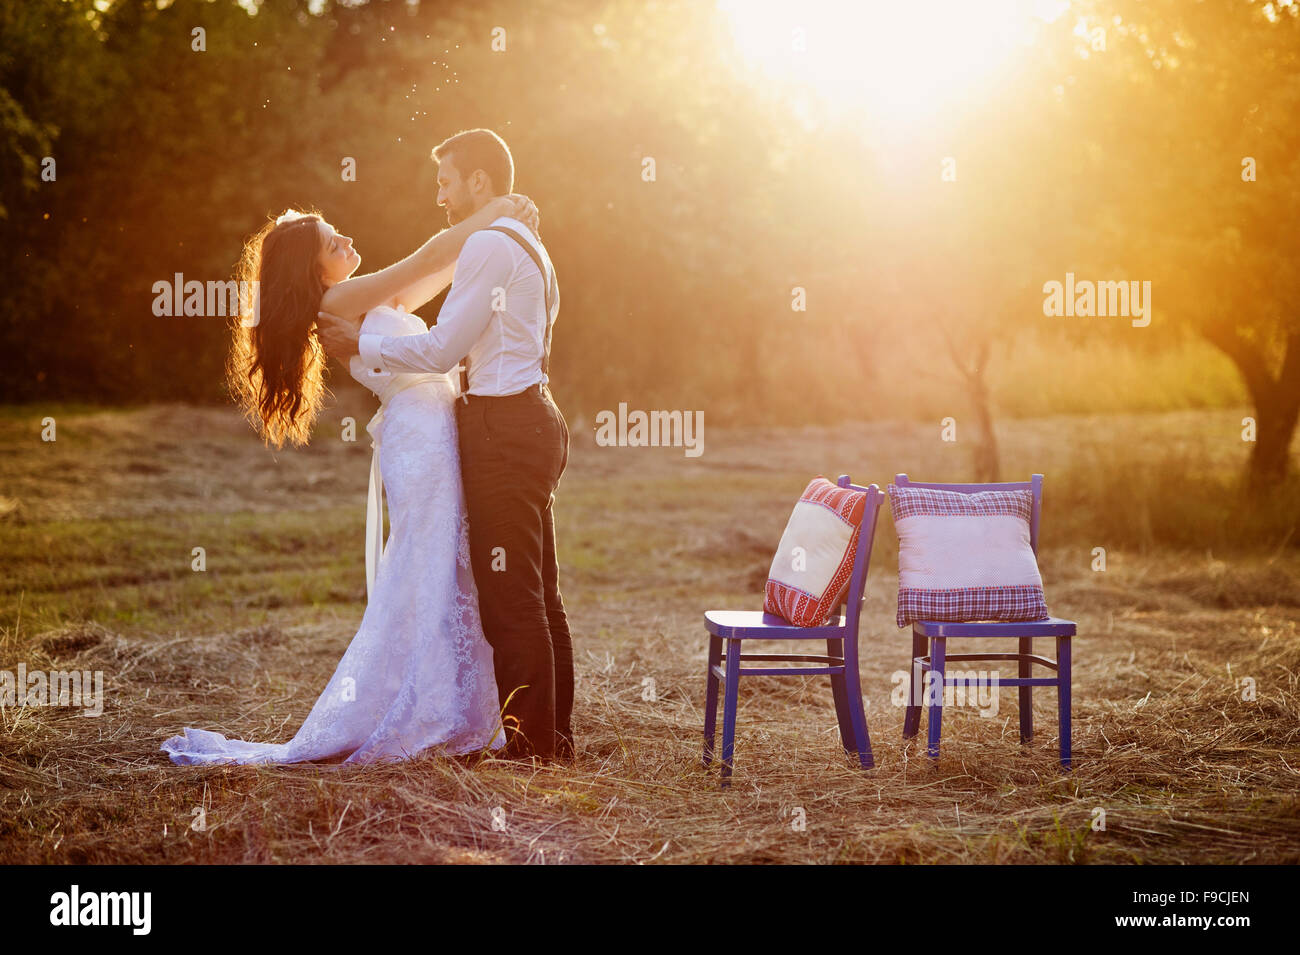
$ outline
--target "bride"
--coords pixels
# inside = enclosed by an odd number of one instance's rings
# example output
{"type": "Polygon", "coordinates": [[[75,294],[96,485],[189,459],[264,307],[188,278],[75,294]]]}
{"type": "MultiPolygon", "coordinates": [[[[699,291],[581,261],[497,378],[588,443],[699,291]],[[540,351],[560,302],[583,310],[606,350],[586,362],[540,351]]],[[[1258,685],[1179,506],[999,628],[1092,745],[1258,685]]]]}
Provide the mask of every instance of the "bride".
{"type": "MultiPolygon", "coordinates": [[[[470,563],[454,409],[458,386],[445,374],[377,374],[352,357],[350,374],[380,397],[380,410],[367,426],[375,449],[367,514],[367,606],[358,631],[300,729],[288,743],[251,742],[192,727],[160,747],[179,764],[284,763],[343,758],[346,764],[406,758],[431,748],[450,756],[504,746],[491,648],[483,635],[470,563]],[[390,535],[383,544],[382,492],[388,495],[390,535]]],[[[323,399],[325,356],[314,329],[318,311],[364,316],[361,331],[389,335],[420,334],[427,326],[411,312],[441,292],[453,278],[456,259],[467,237],[504,214],[536,227],[536,208],[525,196],[495,198],[475,214],[433,237],[407,258],[376,273],[352,277],[361,262],[349,239],[315,214],[290,211],[265,226],[246,244],[239,267],[241,287],[258,289],[252,304],[243,304],[228,369],[233,392],[268,445],[306,444],[323,399]]]]}

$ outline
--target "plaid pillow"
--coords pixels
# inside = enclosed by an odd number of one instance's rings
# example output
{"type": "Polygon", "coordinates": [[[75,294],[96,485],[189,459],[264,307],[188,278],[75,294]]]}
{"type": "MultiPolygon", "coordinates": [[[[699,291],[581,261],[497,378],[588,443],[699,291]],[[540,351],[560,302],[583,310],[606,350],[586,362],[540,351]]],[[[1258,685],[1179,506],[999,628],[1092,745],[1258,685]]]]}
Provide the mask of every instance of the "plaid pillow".
{"type": "Polygon", "coordinates": [[[920,620],[959,622],[986,620],[1011,621],[1041,620],[1048,616],[1042,582],[1029,538],[1033,498],[1030,489],[968,493],[917,487],[901,487],[891,484],[888,488],[895,527],[899,537],[899,586],[897,620],[899,628],[920,620]]]}
{"type": "Polygon", "coordinates": [[[809,483],[796,504],[772,562],[765,590],[764,610],[801,627],[821,626],[827,622],[831,612],[843,598],[848,587],[865,509],[865,492],[839,487],[820,475],[809,483]]]}

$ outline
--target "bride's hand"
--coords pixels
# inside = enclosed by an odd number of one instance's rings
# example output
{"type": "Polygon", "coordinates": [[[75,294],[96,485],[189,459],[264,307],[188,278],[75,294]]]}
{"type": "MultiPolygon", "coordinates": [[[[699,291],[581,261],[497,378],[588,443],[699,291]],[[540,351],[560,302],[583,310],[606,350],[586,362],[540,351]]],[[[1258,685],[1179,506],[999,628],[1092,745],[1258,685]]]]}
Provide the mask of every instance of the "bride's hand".
{"type": "Polygon", "coordinates": [[[540,215],[533,201],[525,195],[519,194],[511,194],[505,198],[512,203],[512,212],[507,214],[526,224],[534,234],[539,234],[539,223],[540,215]]]}
{"type": "Polygon", "coordinates": [[[479,211],[489,213],[493,218],[502,216],[514,218],[526,224],[535,235],[539,235],[539,214],[535,205],[528,196],[520,194],[510,194],[492,199],[479,211]]]}

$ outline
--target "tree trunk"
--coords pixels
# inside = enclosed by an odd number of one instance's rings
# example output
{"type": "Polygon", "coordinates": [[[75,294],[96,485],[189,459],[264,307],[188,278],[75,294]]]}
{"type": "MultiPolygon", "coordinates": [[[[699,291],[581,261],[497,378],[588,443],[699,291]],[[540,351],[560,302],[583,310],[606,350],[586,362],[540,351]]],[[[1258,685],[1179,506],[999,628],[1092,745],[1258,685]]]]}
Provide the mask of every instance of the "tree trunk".
{"type": "Polygon", "coordinates": [[[979,432],[979,439],[973,451],[973,466],[976,483],[992,483],[998,481],[1000,468],[999,451],[994,429],[989,394],[982,366],[977,373],[968,379],[979,432]]]}
{"type": "Polygon", "coordinates": [[[972,452],[972,463],[975,483],[993,483],[999,481],[1000,463],[986,374],[992,346],[987,338],[980,340],[971,351],[969,356],[960,348],[952,334],[945,333],[950,358],[959,371],[967,389],[975,416],[978,437],[972,452]]]}
{"type": "Polygon", "coordinates": [[[1256,491],[1281,484],[1288,477],[1290,458],[1290,446],[1300,413],[1300,404],[1293,399],[1267,404],[1256,401],[1256,441],[1249,457],[1247,476],[1248,487],[1256,491]]]}
{"type": "Polygon", "coordinates": [[[1237,367],[1251,397],[1256,425],[1256,439],[1247,465],[1246,486],[1253,493],[1281,484],[1289,476],[1290,446],[1300,415],[1300,330],[1287,335],[1285,350],[1278,374],[1273,374],[1260,347],[1246,340],[1232,327],[1217,327],[1205,330],[1206,338],[1227,354],[1237,367]]]}

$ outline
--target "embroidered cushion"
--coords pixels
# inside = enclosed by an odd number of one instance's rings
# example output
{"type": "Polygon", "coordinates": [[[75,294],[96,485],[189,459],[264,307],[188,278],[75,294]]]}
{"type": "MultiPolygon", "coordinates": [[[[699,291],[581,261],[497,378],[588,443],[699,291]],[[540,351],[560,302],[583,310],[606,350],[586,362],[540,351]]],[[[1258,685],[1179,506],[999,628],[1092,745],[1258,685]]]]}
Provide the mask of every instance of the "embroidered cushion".
{"type": "Polygon", "coordinates": [[[866,503],[866,493],[840,487],[820,475],[808,484],[795,506],[772,562],[765,590],[764,610],[782,617],[793,625],[807,627],[823,625],[846,593],[850,579],[866,503]]]}
{"type": "Polygon", "coordinates": [[[899,584],[897,622],[900,628],[919,620],[954,622],[989,620],[1006,621],[1042,620],[1048,616],[1042,582],[1029,536],[1034,494],[1029,489],[968,493],[890,484],[888,488],[893,519],[899,539],[899,584]]]}

